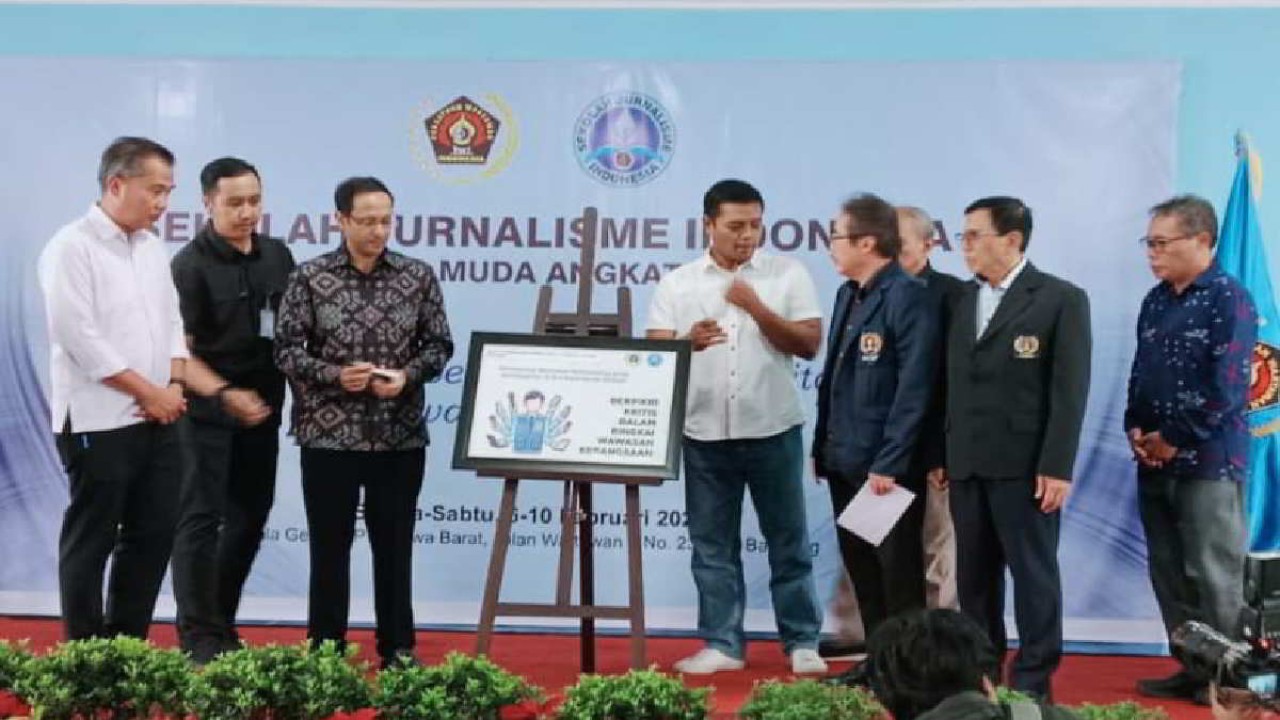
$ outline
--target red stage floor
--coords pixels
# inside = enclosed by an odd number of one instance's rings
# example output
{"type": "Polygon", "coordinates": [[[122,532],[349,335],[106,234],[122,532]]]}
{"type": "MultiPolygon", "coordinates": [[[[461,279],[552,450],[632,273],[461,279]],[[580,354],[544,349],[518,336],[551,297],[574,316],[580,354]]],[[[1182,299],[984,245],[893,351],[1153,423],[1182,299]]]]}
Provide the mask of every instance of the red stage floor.
{"type": "MultiPolygon", "coordinates": [[[[1165,658],[1096,655],[1068,655],[1055,679],[1056,701],[1069,705],[1088,702],[1098,704],[1136,699],[1132,689],[1137,678],[1168,675],[1175,668],[1172,660],[1165,658]]],[[[533,634],[500,634],[493,639],[491,659],[554,694],[576,681],[579,669],[579,650],[576,636],[533,634]]],[[[789,677],[789,667],[777,642],[755,642],[749,649],[747,671],[686,679],[690,685],[713,686],[714,718],[731,718],[758,680],[789,677]]],[[[61,626],[56,620],[25,618],[0,618],[0,639],[29,639],[35,649],[42,650],[61,640],[61,626]]],[[[418,653],[423,662],[436,662],[450,651],[474,652],[475,637],[471,632],[419,632],[418,653]]],[[[650,662],[668,671],[672,663],[700,647],[694,639],[652,638],[648,644],[650,662]]],[[[598,672],[623,674],[628,668],[628,644],[626,638],[610,637],[598,640],[598,672]]],[[[301,642],[305,634],[301,627],[250,627],[242,629],[243,638],[252,644],[301,642]]],[[[1208,720],[1210,710],[1180,701],[1141,701],[1145,704],[1162,706],[1174,720],[1208,720]]],[[[162,645],[175,644],[175,629],[170,623],[153,626],[152,640],[162,645]]],[[[352,631],[350,639],[361,644],[363,657],[373,660],[373,640],[371,630],[352,631]]],[[[833,667],[838,670],[848,666],[841,664],[833,667]]]]}

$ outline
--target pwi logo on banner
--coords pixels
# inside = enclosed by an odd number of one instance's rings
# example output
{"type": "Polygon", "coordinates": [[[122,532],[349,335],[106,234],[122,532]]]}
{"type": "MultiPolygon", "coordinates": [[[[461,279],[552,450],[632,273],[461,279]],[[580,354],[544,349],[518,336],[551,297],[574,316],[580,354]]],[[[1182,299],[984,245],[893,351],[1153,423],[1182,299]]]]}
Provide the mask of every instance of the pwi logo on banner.
{"type": "Polygon", "coordinates": [[[462,95],[441,106],[435,106],[429,99],[416,109],[410,131],[410,148],[415,161],[435,180],[446,184],[463,185],[486,180],[500,173],[509,166],[518,147],[518,127],[514,114],[501,97],[495,94],[482,95],[485,105],[462,95]]]}
{"type": "Polygon", "coordinates": [[[582,168],[589,175],[605,185],[621,187],[634,187],[650,182],[662,172],[670,162],[675,148],[675,127],[665,107],[652,97],[637,92],[619,92],[605,95],[593,100],[582,112],[575,123],[574,138],[574,151],[582,168]]]}

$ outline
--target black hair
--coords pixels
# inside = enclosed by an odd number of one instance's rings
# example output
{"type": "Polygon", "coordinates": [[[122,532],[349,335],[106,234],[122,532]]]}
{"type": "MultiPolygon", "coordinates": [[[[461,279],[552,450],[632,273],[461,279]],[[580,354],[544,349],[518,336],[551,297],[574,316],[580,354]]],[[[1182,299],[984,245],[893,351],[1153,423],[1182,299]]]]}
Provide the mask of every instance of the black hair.
{"type": "Polygon", "coordinates": [[[762,195],[755,187],[744,181],[733,179],[724,179],[711,186],[704,195],[703,202],[703,215],[708,218],[714,218],[718,216],[721,206],[726,203],[759,204],[763,210],[764,202],[762,195]]]}
{"type": "Polygon", "coordinates": [[[335,209],[345,215],[350,215],[353,207],[355,196],[365,193],[385,193],[394,201],[394,196],[384,183],[376,177],[367,176],[348,177],[338,185],[334,192],[335,209]]]}
{"type": "Polygon", "coordinates": [[[1021,251],[1025,253],[1031,237],[1033,226],[1032,210],[1018,198],[1007,196],[991,196],[974,201],[964,211],[966,215],[979,210],[988,210],[996,232],[1002,235],[1017,231],[1022,233],[1021,251]]]}
{"type": "Polygon", "coordinates": [[[221,179],[239,177],[244,175],[251,174],[261,180],[259,173],[253,165],[241,159],[233,157],[222,157],[209,162],[205,165],[200,174],[201,191],[206,195],[216,191],[218,183],[221,179]]]}
{"type": "Polygon", "coordinates": [[[851,197],[842,204],[841,213],[850,217],[853,222],[854,235],[872,235],[875,239],[875,248],[878,254],[885,258],[895,258],[900,254],[901,242],[898,226],[898,218],[895,208],[883,199],[871,193],[861,193],[851,197]]]}
{"type": "Polygon", "coordinates": [[[906,613],[889,618],[876,629],[868,643],[869,678],[873,692],[897,720],[911,720],[935,707],[948,697],[967,691],[984,692],[984,679],[998,677],[999,658],[986,634],[969,618],[954,610],[937,609],[906,613]]]}
{"type": "Polygon", "coordinates": [[[147,138],[132,136],[121,136],[112,141],[104,151],[101,157],[98,172],[98,180],[101,190],[105,191],[109,180],[113,177],[134,177],[142,174],[142,164],[148,157],[157,157],[171,168],[175,163],[175,155],[163,145],[147,138]]]}

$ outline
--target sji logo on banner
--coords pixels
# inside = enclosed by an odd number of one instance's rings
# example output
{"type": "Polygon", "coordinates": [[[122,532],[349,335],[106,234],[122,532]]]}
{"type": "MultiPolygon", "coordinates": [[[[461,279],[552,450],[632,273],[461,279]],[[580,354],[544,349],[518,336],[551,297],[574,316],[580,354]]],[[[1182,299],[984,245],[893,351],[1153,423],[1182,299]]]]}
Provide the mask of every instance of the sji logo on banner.
{"type": "Polygon", "coordinates": [[[417,163],[435,179],[448,184],[463,185],[487,179],[503,171],[510,163],[518,146],[518,130],[514,115],[504,101],[494,93],[483,96],[487,106],[462,95],[437,108],[429,100],[416,110],[410,137],[411,150],[417,163]]]}
{"type": "Polygon", "coordinates": [[[574,132],[574,152],[583,170],[604,185],[631,187],[642,185],[655,179],[670,163],[675,147],[675,128],[669,114],[662,104],[645,94],[633,92],[619,92],[605,95],[591,102],[578,117],[574,132]]]}

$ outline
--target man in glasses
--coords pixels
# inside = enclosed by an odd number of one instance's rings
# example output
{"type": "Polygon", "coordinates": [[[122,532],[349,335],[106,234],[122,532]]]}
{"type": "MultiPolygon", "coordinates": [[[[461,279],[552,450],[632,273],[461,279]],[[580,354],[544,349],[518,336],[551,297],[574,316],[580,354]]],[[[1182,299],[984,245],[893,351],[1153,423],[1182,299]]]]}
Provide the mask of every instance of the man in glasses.
{"type": "MultiPolygon", "coordinates": [[[[1251,381],[1251,358],[1256,339],[1257,314],[1248,290],[1219,267],[1213,256],[1218,224],[1213,207],[1202,198],[1185,194],[1153,206],[1147,234],[1141,239],[1154,275],[1160,280],[1143,301],[1137,325],[1137,348],[1131,372],[1124,425],[1138,468],[1139,510],[1147,539],[1149,575],[1165,627],[1171,632],[1189,620],[1205,622],[1230,637],[1242,605],[1245,529],[1242,495],[1250,438],[1244,415],[1251,381]]],[[[1197,676],[1184,668],[1168,678],[1139,681],[1138,692],[1151,697],[1188,698],[1207,704],[1209,678],[1197,676]]]]}
{"type": "Polygon", "coordinates": [[[377,651],[384,667],[416,662],[412,596],[412,552],[417,500],[423,480],[428,435],[424,417],[424,384],[438,376],[454,351],[440,286],[429,265],[386,248],[395,220],[392,192],[376,177],[352,177],[337,185],[335,203],[344,242],[339,248],[298,266],[282,300],[275,345],[276,362],[291,382],[295,397],[293,431],[301,448],[302,487],[310,540],[308,636],[312,642],[345,641],[350,599],[350,554],[360,503],[372,551],[377,651]]]}
{"type": "MultiPolygon", "coordinates": [[[[901,242],[897,262],[906,273],[923,281],[937,310],[939,349],[927,412],[918,433],[919,437],[908,473],[916,487],[927,487],[924,505],[923,544],[925,603],[928,608],[957,608],[955,573],[955,545],[945,467],[945,348],[946,333],[954,308],[966,285],[958,277],[936,270],[929,261],[929,253],[938,244],[934,220],[923,208],[899,205],[896,209],[898,232],[901,242]]],[[[852,660],[865,651],[863,621],[849,574],[841,568],[835,594],[828,608],[834,637],[820,643],[819,652],[826,660],[852,660]]]]}
{"type": "Polygon", "coordinates": [[[1008,685],[1041,698],[1050,697],[1052,677],[1062,653],[1062,596],[1057,555],[1061,510],[1069,492],[1089,387],[1091,344],[1089,304],[1084,290],[1035,268],[1024,256],[1032,231],[1032,210],[1017,198],[999,196],[979,199],[966,208],[964,231],[959,238],[967,265],[976,275],[956,306],[947,343],[947,397],[946,468],[956,537],[958,594],[961,609],[979,624],[1002,656],[1007,644],[1004,626],[1005,568],[1011,572],[1020,649],[1013,660],[1008,685]]]}
{"type": "Polygon", "coordinates": [[[866,634],[871,635],[890,616],[925,607],[922,536],[924,511],[925,473],[911,473],[919,431],[930,402],[936,366],[938,320],[935,303],[924,283],[907,274],[897,261],[901,245],[895,208],[875,195],[861,193],[844,202],[836,218],[829,252],[837,271],[848,280],[837,293],[822,378],[818,390],[818,410],[813,449],[816,472],[827,479],[836,516],[862,491],[885,496],[899,486],[915,494],[905,512],[878,546],[841,527],[836,530],[845,567],[852,581],[866,634]]]}

